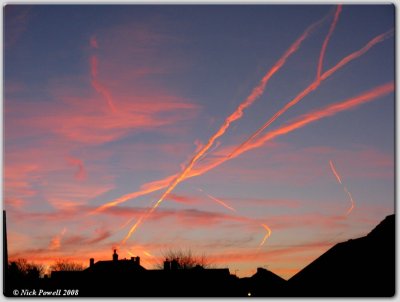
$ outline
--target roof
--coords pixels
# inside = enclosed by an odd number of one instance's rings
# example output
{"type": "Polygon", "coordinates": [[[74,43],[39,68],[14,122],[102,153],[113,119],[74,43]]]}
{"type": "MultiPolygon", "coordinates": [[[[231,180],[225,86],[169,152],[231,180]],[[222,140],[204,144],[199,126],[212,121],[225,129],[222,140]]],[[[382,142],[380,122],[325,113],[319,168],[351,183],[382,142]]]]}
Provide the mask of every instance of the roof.
{"type": "Polygon", "coordinates": [[[87,272],[99,274],[105,273],[103,274],[110,274],[117,273],[121,274],[125,273],[129,273],[145,271],[146,269],[139,264],[133,261],[133,260],[121,259],[123,260],[112,261],[114,260],[104,261],[99,261],[93,264],[93,266],[89,267],[83,271],[87,272]]]}

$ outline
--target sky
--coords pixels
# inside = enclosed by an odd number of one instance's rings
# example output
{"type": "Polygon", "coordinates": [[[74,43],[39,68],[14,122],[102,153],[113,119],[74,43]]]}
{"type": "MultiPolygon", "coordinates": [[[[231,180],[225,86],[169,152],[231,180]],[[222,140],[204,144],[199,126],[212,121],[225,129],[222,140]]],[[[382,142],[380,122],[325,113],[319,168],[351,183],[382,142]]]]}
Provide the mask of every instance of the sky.
{"type": "Polygon", "coordinates": [[[48,265],[61,258],[89,265],[89,259],[110,260],[113,248],[117,249],[120,258],[141,257],[141,264],[150,270],[170,250],[182,249],[205,255],[215,267],[225,268],[241,277],[250,276],[263,266],[287,280],[336,243],[367,235],[386,216],[394,213],[394,5],[268,5],[5,5],[4,10],[4,174],[3,207],[7,212],[8,249],[10,259],[22,258],[48,265]]]}

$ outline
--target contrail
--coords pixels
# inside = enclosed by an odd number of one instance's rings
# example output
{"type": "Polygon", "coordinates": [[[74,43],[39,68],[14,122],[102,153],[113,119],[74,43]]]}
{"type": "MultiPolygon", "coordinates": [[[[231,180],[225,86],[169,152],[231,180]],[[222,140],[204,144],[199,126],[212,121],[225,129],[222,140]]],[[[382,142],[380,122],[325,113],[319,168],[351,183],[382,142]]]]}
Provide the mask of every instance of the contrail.
{"type": "Polygon", "coordinates": [[[342,9],[342,5],[338,5],[335,13],[334,18],[331,25],[329,29],[329,31],[323,43],[320,54],[317,71],[317,79],[319,79],[321,75],[322,68],[323,62],[324,57],[328,43],[333,33],[337,23],[342,9]]]}
{"type": "Polygon", "coordinates": [[[265,224],[262,224],[262,225],[265,229],[266,230],[266,234],[263,239],[259,245],[259,247],[263,246],[267,238],[269,238],[272,233],[271,229],[265,224]]]}
{"type": "Polygon", "coordinates": [[[277,137],[284,135],[318,120],[331,116],[343,111],[349,110],[388,94],[394,91],[394,82],[390,82],[363,93],[355,97],[347,99],[345,101],[332,104],[320,110],[310,112],[291,122],[265,134],[256,141],[247,145],[234,153],[218,160],[194,172],[190,177],[201,175],[225,162],[238,156],[243,153],[255,148],[261,147],[267,142],[277,137]]]}
{"type": "Polygon", "coordinates": [[[111,207],[116,206],[129,200],[132,199],[149,194],[156,191],[160,190],[168,186],[168,185],[176,176],[177,175],[172,175],[164,179],[157,181],[152,182],[142,186],[140,191],[138,191],[126,194],[97,208],[88,214],[95,214],[103,211],[111,207]]]}
{"type": "MultiPolygon", "coordinates": [[[[376,37],[372,40],[365,46],[361,49],[349,55],[343,59],[334,67],[329,70],[323,74],[322,78],[327,78],[343,66],[354,59],[357,58],[363,54],[376,44],[388,38],[393,34],[393,29],[387,32],[376,37]]],[[[149,193],[141,191],[128,194],[111,203],[101,206],[102,209],[124,202],[128,200],[136,197],[137,195],[141,196],[149,193]]],[[[223,161],[217,162],[208,167],[204,168],[200,171],[187,175],[187,177],[191,177],[200,175],[226,161],[228,159],[224,159],[223,161]]],[[[262,145],[266,138],[264,138],[251,146],[243,149],[241,152],[236,151],[228,157],[232,158],[248,150],[262,145]]],[[[142,219],[141,219],[130,229],[130,234],[136,229],[137,225],[141,223],[142,219]]],[[[149,212],[153,212],[155,208],[160,204],[156,203],[155,207],[153,207],[149,212]]],[[[204,148],[199,152],[204,154],[203,150],[207,150],[211,146],[211,144],[208,148],[204,148]]],[[[167,187],[168,186],[164,184],[156,190],[167,187]]],[[[275,136],[282,135],[275,131],[271,134],[275,134],[275,136]]],[[[312,120],[307,120],[304,125],[314,121],[312,120]]],[[[182,177],[178,182],[178,183],[184,179],[182,177]]],[[[194,163],[191,164],[189,170],[190,170],[194,163]]],[[[297,125],[298,127],[302,127],[303,125],[297,125]]],[[[268,140],[273,138],[271,135],[270,137],[268,140]]],[[[184,175],[188,174],[187,171],[184,175]]],[[[287,131],[289,129],[285,127],[287,131]]],[[[183,171],[184,173],[187,169],[183,171]]],[[[174,187],[177,185],[175,183],[174,187]]],[[[297,128],[291,129],[293,130],[297,128]]]]}
{"type": "Polygon", "coordinates": [[[120,230],[126,227],[134,218],[133,216],[132,218],[131,218],[119,227],[118,228],[117,230],[120,230]]]}
{"type": "Polygon", "coordinates": [[[143,251],[144,254],[149,257],[154,257],[152,254],[146,251],[143,251]]]}
{"type": "MultiPolygon", "coordinates": [[[[394,91],[394,82],[389,82],[389,83],[382,85],[355,97],[347,99],[346,101],[341,102],[330,105],[321,110],[315,111],[304,115],[295,121],[272,131],[266,134],[251,144],[249,144],[234,154],[234,156],[229,156],[218,161],[189,176],[190,177],[201,175],[226,161],[238,156],[243,153],[252,149],[262,146],[265,142],[303,127],[311,123],[326,117],[332,116],[340,112],[352,109],[377,98],[388,94],[394,91]]],[[[134,224],[122,242],[125,243],[141,223],[145,219],[156,209],[162,199],[159,199],[157,203],[144,215],[140,217],[138,221],[134,224]]]]}
{"type": "Polygon", "coordinates": [[[218,149],[221,144],[221,142],[219,141],[217,141],[214,146],[215,147],[210,149],[210,151],[209,149],[207,153],[203,154],[203,155],[199,160],[198,162],[202,161],[209,153],[211,153],[217,149],[218,149]]]}
{"type": "Polygon", "coordinates": [[[333,67],[324,73],[317,79],[301,92],[293,99],[277,112],[261,127],[254,133],[245,141],[234,150],[229,156],[232,156],[257,136],[264,130],[272,124],[275,120],[289,109],[295,105],[306,96],[313,91],[318,88],[321,83],[328,78],[335,72],[353,60],[361,56],[376,44],[381,42],[393,35],[393,29],[386,32],[377,36],[371,40],[362,48],[352,53],[344,58],[337,64],[333,67]]]}
{"type": "Polygon", "coordinates": [[[354,208],[355,207],[355,203],[350,192],[348,190],[346,186],[344,186],[344,191],[348,194],[350,202],[351,202],[351,206],[350,207],[346,213],[346,216],[350,214],[354,208]]]}
{"type": "MultiPolygon", "coordinates": [[[[263,92],[268,81],[284,64],[289,57],[299,48],[301,44],[317,26],[321,24],[330,14],[308,27],[303,33],[289,48],[284,54],[266,74],[260,82],[259,85],[254,88],[251,94],[247,97],[245,101],[239,105],[235,112],[228,117],[220,128],[209,140],[207,144],[200,149],[187,168],[183,170],[182,174],[187,174],[196,162],[204,157],[205,153],[209,150],[217,138],[223,135],[232,122],[240,118],[243,114],[243,110],[252,104],[263,92]]],[[[124,195],[116,200],[102,206],[94,212],[102,211],[107,208],[117,205],[126,201],[149,193],[145,191],[141,191],[124,195]]],[[[174,176],[178,180],[178,176],[174,176]]],[[[91,68],[93,69],[97,70],[97,68],[91,68]]],[[[176,184],[172,186],[176,187],[176,184]]],[[[165,194],[164,199],[167,194],[165,194]]]]}
{"type": "Polygon", "coordinates": [[[331,159],[329,162],[329,163],[332,171],[334,175],[340,184],[342,184],[342,182],[340,177],[336,170],[334,165],[331,159]]]}
{"type": "Polygon", "coordinates": [[[236,209],[235,209],[227,204],[223,201],[207,193],[203,190],[199,188],[197,189],[202,192],[208,197],[214,201],[218,203],[224,207],[234,212],[236,212],[236,209]]]}
{"type": "Polygon", "coordinates": [[[244,148],[235,153],[235,157],[240,154],[251,149],[258,147],[262,145],[266,142],[276,137],[290,132],[299,128],[303,127],[308,124],[316,121],[326,117],[332,116],[342,111],[349,110],[359,106],[364,103],[369,102],[377,98],[388,94],[394,91],[394,82],[389,82],[364,93],[355,97],[347,99],[346,101],[333,104],[328,106],[321,110],[315,111],[302,116],[298,120],[267,133],[255,142],[248,145],[244,148]]]}
{"type": "MultiPolygon", "coordinates": [[[[351,61],[359,57],[365,53],[376,44],[381,42],[385,40],[393,35],[393,29],[385,33],[380,34],[373,39],[368,42],[365,46],[342,59],[338,64],[324,73],[323,78],[326,78],[330,76],[342,67],[349,63],[351,61]]],[[[153,183],[158,183],[157,187],[150,190],[146,189],[140,191],[127,194],[98,208],[93,212],[98,212],[108,208],[122,203],[134,198],[148,194],[155,191],[160,190],[167,187],[177,175],[173,175],[169,177],[155,182],[153,183]]],[[[242,148],[251,140],[255,137],[271,124],[276,118],[288,109],[295,104],[302,98],[309,93],[311,88],[307,87],[302,93],[300,93],[298,97],[294,99],[277,113],[275,119],[274,117],[255,133],[247,140],[234,150],[228,157],[236,158],[235,153],[239,152],[241,154],[238,150],[242,148]]],[[[189,177],[195,176],[202,175],[197,172],[189,177]]]]}
{"type": "MultiPolygon", "coordinates": [[[[231,115],[226,118],[223,124],[212,137],[211,136],[207,143],[190,161],[186,167],[167,189],[164,193],[149,211],[149,215],[160,205],[165,198],[179,183],[185,179],[196,162],[208,151],[215,141],[217,139],[223,135],[229,127],[231,123],[239,119],[243,116],[243,111],[257,100],[263,93],[268,82],[271,78],[285,63],[290,56],[297,51],[301,44],[318,25],[324,21],[326,17],[309,26],[304,32],[289,48],[275,64],[264,76],[256,87],[252,91],[248,97],[243,101],[231,115]]],[[[137,229],[138,224],[136,223],[131,230],[137,229]]]]}
{"type": "Polygon", "coordinates": [[[126,244],[125,243],[131,236],[137,228],[142,222],[142,220],[147,218],[150,214],[150,212],[147,213],[139,218],[136,223],[132,226],[128,233],[122,241],[122,244],[126,244]]]}
{"type": "Polygon", "coordinates": [[[355,203],[350,192],[349,192],[347,188],[342,182],[341,178],[338,173],[332,161],[332,160],[329,161],[331,169],[333,173],[338,181],[343,187],[344,191],[348,196],[351,203],[351,205],[349,209],[346,213],[346,216],[350,214],[350,212],[354,209],[355,203]]]}
{"type": "MultiPolygon", "coordinates": [[[[192,172],[188,176],[188,178],[202,175],[225,162],[238,156],[252,149],[260,147],[265,143],[275,138],[303,127],[311,123],[326,117],[332,116],[342,111],[349,110],[394,91],[394,83],[390,82],[381,86],[379,86],[369,91],[354,98],[351,98],[345,101],[333,104],[322,109],[302,116],[301,118],[291,123],[282,126],[266,134],[255,142],[226,157],[224,157],[206,166],[192,172]]],[[[143,190],[127,194],[113,201],[103,205],[95,210],[91,214],[98,213],[110,207],[112,207],[131,199],[136,198],[167,187],[171,179],[175,177],[175,174],[165,179],[148,184],[144,186],[143,190]]]]}

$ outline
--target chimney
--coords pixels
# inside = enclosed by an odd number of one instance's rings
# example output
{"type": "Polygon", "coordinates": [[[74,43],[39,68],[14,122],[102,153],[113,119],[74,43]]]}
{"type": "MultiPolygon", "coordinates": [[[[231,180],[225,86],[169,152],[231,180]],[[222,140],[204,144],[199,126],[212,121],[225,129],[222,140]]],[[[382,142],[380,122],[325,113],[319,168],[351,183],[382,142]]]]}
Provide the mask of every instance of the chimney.
{"type": "Polygon", "coordinates": [[[113,261],[116,262],[118,261],[118,254],[116,253],[116,249],[114,249],[114,254],[112,255],[113,257],[113,261]]]}
{"type": "Polygon", "coordinates": [[[177,259],[173,259],[171,262],[171,270],[177,270],[179,267],[179,263],[177,259]]]}
{"type": "Polygon", "coordinates": [[[90,267],[93,267],[94,265],[94,258],[90,258],[90,267]]]}
{"type": "Polygon", "coordinates": [[[136,258],[136,264],[139,265],[140,265],[140,258],[138,255],[136,258]]]}
{"type": "Polygon", "coordinates": [[[170,270],[171,268],[171,263],[167,258],[164,262],[164,270],[170,270]]]}

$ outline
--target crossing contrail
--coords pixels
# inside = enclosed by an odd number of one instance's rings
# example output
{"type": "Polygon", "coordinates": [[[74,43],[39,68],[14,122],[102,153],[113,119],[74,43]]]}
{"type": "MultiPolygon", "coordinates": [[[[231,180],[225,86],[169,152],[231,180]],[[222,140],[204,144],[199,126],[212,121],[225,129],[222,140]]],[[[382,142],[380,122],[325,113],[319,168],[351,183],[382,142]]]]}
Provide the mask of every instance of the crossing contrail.
{"type": "Polygon", "coordinates": [[[338,63],[333,67],[324,73],[293,99],[272,116],[266,123],[255,132],[246,140],[233,151],[229,156],[231,157],[257,136],[273,123],[276,119],[288,110],[299,102],[310,93],[318,88],[321,83],[328,78],[338,70],[346,65],[353,60],[359,57],[369,50],[370,48],[379,43],[392,36],[393,34],[393,30],[388,30],[390,31],[384,33],[377,36],[373,39],[368,42],[364,47],[359,50],[352,53],[344,58],[338,63]]]}
{"type": "Polygon", "coordinates": [[[322,46],[318,63],[317,74],[317,79],[319,79],[320,78],[325,54],[328,43],[333,33],[337,23],[342,9],[342,5],[338,5],[335,13],[334,18],[331,25],[329,29],[329,31],[324,41],[322,46]]]}
{"type": "MultiPolygon", "coordinates": [[[[248,97],[240,104],[232,114],[227,117],[221,127],[217,130],[215,134],[211,136],[206,145],[203,146],[194,156],[183,170],[168,187],[161,197],[157,201],[149,211],[146,217],[152,213],[163,201],[168,194],[181,182],[186,179],[192,168],[201,157],[211,148],[215,141],[224,134],[229,127],[231,123],[241,118],[245,109],[254,103],[263,93],[267,84],[274,74],[279,71],[281,67],[285,64],[287,59],[294,53],[296,52],[302,43],[318,25],[324,21],[326,17],[316,22],[307,28],[303,33],[289,48],[283,55],[264,76],[256,87],[252,91],[248,97]]],[[[131,229],[136,229],[138,225],[136,223],[131,229]]]]}

